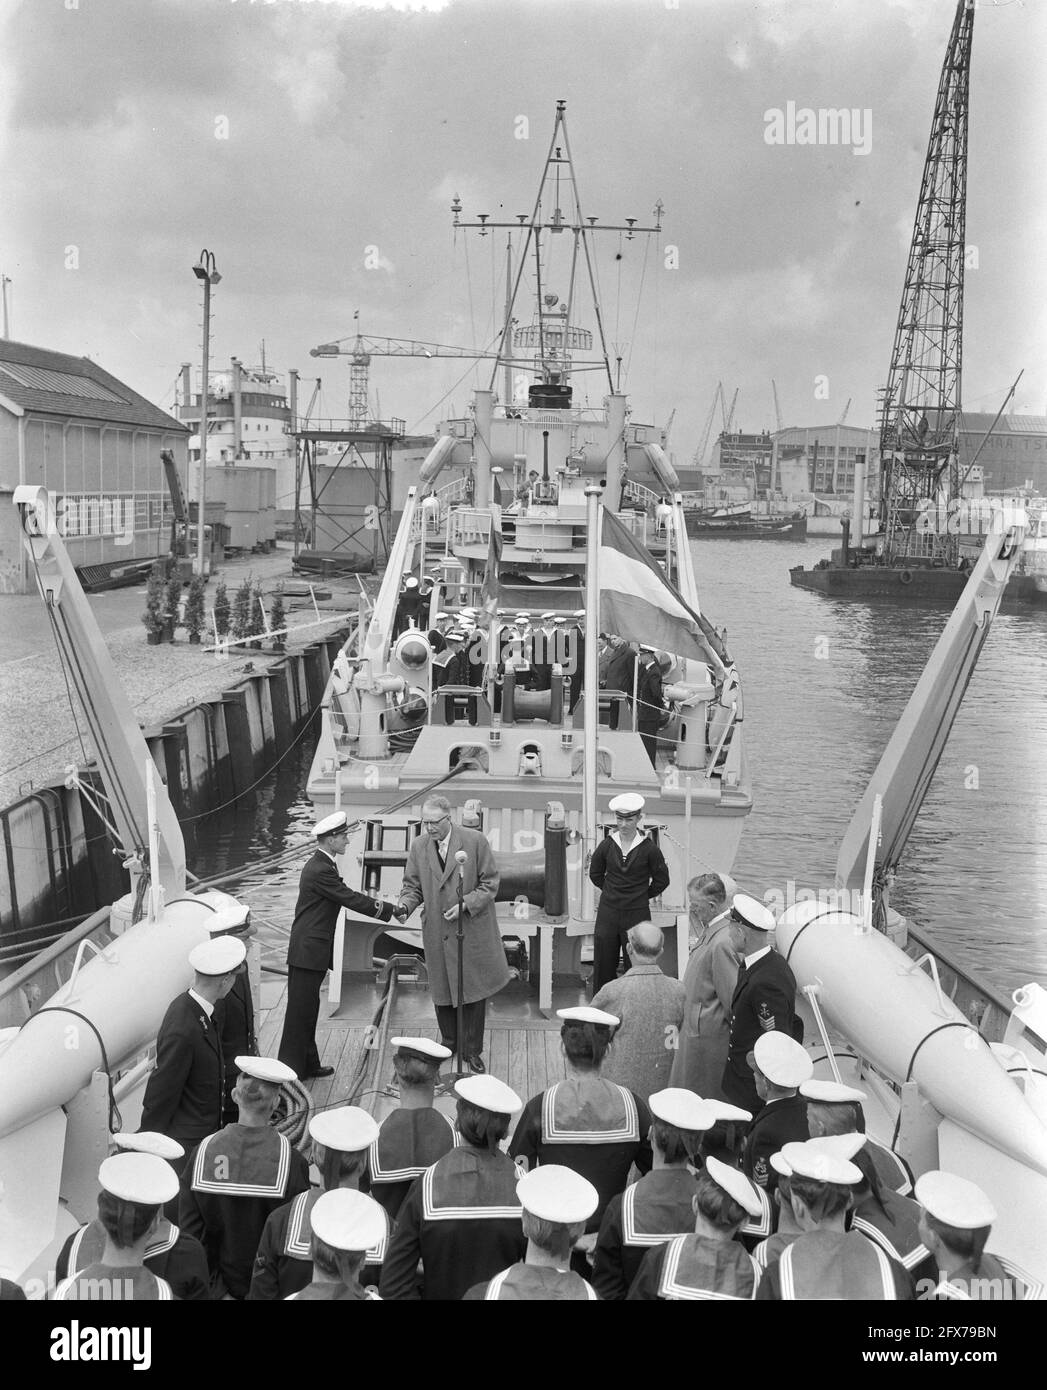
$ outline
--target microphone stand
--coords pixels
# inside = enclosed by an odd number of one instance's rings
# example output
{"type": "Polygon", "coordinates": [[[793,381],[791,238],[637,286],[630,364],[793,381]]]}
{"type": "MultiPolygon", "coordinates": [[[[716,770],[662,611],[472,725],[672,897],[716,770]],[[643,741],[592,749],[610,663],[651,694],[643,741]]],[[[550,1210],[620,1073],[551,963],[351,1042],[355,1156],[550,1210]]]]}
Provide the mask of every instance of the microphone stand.
{"type": "Polygon", "coordinates": [[[464,995],[464,888],[463,865],[459,860],[458,866],[457,899],[457,995],[456,1038],[457,1070],[459,1077],[465,1076],[463,1045],[464,995]]]}

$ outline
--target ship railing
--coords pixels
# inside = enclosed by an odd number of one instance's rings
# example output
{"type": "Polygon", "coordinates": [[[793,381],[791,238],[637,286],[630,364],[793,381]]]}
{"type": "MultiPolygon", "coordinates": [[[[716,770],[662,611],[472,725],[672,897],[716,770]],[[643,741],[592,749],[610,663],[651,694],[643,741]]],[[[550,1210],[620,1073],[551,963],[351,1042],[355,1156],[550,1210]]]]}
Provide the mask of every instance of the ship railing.
{"type": "Polygon", "coordinates": [[[663,495],[636,481],[631,480],[626,483],[624,491],[624,497],[635,502],[644,507],[654,507],[662,502],[663,495]]]}
{"type": "Polygon", "coordinates": [[[114,939],[109,923],[110,907],[106,906],[91,914],[0,982],[0,1027],[19,1027],[69,979],[83,942],[88,941],[97,946],[106,945],[114,939]]]}

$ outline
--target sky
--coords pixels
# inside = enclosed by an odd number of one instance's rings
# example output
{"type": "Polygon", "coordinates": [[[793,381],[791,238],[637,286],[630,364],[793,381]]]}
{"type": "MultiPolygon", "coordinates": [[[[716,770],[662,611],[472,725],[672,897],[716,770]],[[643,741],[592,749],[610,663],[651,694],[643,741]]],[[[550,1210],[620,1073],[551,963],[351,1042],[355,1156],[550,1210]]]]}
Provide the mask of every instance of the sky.
{"type": "MultiPolygon", "coordinates": [[[[201,362],[201,291],[190,267],[207,247],[223,277],[212,297],[212,367],[242,361],[301,370],[305,400],[319,375],[323,415],[346,415],[348,363],[310,359],[310,347],[362,330],[373,335],[484,347],[498,330],[504,287],[504,240],[451,229],[450,202],[459,194],[466,214],[510,215],[532,207],[559,99],[563,99],[584,214],[615,224],[665,205],[662,233],[627,242],[612,233],[596,240],[604,319],[636,420],[664,424],[675,410],[671,447],[680,462],[691,459],[721,380],[743,429],[774,427],[773,378],[787,426],[830,423],[873,424],[876,387],[885,380],[936,90],[955,0],[458,0],[382,4],[377,0],[0,0],[0,272],[10,278],[11,338],[89,357],[167,409],[181,361],[201,362]],[[853,110],[851,144],[768,143],[774,111],[853,110]]],[[[967,410],[995,410],[1022,367],[1017,409],[1047,414],[1047,260],[1045,0],[978,1],[973,40],[963,397],[967,410]]],[[[461,412],[487,372],[460,361],[374,359],[371,403],[424,431],[452,404],[461,412]]],[[[590,375],[577,389],[599,404],[600,379],[590,375]]],[[[553,270],[542,289],[564,290],[553,270]]]]}

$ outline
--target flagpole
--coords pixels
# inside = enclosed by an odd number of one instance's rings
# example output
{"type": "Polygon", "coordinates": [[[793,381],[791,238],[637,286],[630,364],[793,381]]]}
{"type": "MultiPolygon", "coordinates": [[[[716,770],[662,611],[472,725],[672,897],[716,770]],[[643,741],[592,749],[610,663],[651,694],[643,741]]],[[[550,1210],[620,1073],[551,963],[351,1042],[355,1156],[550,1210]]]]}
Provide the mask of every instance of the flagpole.
{"type": "Polygon", "coordinates": [[[583,684],[583,777],[582,832],[584,848],[580,902],[580,916],[583,921],[593,921],[595,917],[595,893],[588,871],[597,843],[597,770],[599,685],[598,638],[600,627],[599,556],[600,546],[600,518],[599,503],[602,490],[594,484],[585,489],[587,505],[586,632],[583,684]]]}

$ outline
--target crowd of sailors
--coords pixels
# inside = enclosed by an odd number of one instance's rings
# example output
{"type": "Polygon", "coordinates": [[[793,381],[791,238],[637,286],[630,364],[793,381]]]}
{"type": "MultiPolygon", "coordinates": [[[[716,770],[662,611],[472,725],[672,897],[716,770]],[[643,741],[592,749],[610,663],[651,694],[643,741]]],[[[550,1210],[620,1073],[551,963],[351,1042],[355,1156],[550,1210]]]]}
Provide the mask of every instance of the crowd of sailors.
{"type": "MultiPolygon", "coordinates": [[[[195,1041],[221,1059],[227,1044],[253,1048],[231,1058],[229,1090],[221,1063],[174,1074],[161,1057],[139,1133],[116,1133],[98,1173],[97,1217],[68,1237],[58,1257],[54,1300],[773,1300],[1040,1299],[1044,1290],[1003,1255],[986,1249],[997,1213],[976,1185],[947,1171],[926,1172],[915,1181],[899,1156],[866,1135],[862,1090],[814,1077],[811,1057],[795,1036],[791,997],[778,1008],[784,963],[768,942],[772,913],[711,874],[690,884],[694,946],[685,980],[656,997],[681,1022],[670,1073],[643,1040],[661,942],[653,923],[636,923],[629,933],[631,968],[587,1005],[558,1010],[565,1077],[527,1100],[488,1072],[441,1081],[451,1050],[427,1037],[394,1037],[391,1062],[397,1105],[380,1124],[360,1106],[343,1105],[312,1111],[300,1150],[273,1120],[297,1075],[284,1061],[255,1055],[252,1023],[226,1003],[243,974],[247,909],[230,909],[191,956],[196,982],[185,998],[198,1014],[195,1041]],[[206,1075],[215,1094],[187,1094],[206,1075]],[[186,1128],[187,1114],[208,1130],[195,1138],[186,1128]]],[[[5,1282],[2,1297],[24,1296],[5,1282]]]]}

